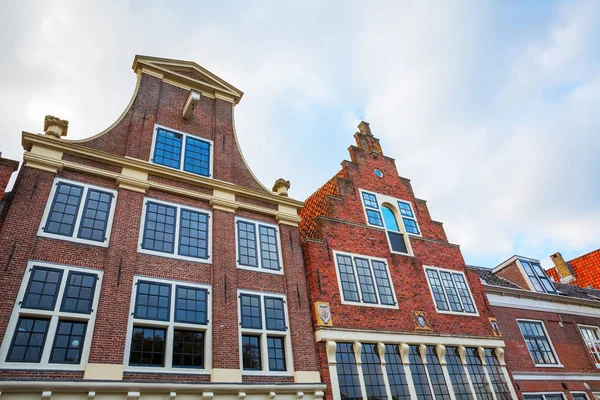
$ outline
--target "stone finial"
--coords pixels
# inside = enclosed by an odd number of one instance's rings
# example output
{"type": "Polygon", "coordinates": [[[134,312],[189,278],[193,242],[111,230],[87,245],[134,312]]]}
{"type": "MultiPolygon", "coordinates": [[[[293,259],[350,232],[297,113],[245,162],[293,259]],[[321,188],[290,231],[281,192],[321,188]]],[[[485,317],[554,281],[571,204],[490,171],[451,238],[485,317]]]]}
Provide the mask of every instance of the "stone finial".
{"type": "Polygon", "coordinates": [[[62,120],[54,116],[46,115],[44,122],[44,131],[46,135],[55,136],[53,137],[60,138],[67,135],[68,126],[69,122],[66,120],[62,120]]]}
{"type": "Polygon", "coordinates": [[[361,121],[358,126],[360,133],[372,136],[372,134],[370,128],[369,123],[364,121],[361,121]]]}
{"type": "Polygon", "coordinates": [[[288,195],[288,191],[291,185],[290,186],[290,181],[280,178],[275,181],[272,191],[278,194],[278,195],[287,197],[288,195]]]}

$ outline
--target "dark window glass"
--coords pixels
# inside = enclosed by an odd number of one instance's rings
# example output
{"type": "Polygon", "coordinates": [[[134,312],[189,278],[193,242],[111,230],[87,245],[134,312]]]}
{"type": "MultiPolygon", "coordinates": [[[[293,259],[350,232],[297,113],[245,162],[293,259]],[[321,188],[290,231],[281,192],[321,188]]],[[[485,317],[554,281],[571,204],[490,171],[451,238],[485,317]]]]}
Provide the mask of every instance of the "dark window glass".
{"type": "Polygon", "coordinates": [[[531,265],[542,285],[547,293],[555,294],[557,292],[556,291],[548,276],[545,271],[541,266],[539,263],[533,263],[532,261],[531,265]]]}
{"type": "Polygon", "coordinates": [[[556,290],[543,269],[538,263],[520,260],[521,264],[523,267],[530,281],[534,288],[534,290],[538,292],[555,294],[556,290]]]}
{"type": "Polygon", "coordinates": [[[210,176],[210,150],[211,146],[209,142],[205,141],[190,136],[186,136],[186,143],[184,169],[185,171],[190,172],[204,176],[210,176]]]}
{"type": "Polygon", "coordinates": [[[17,323],[17,327],[9,353],[7,357],[7,362],[16,362],[39,363],[41,358],[42,352],[46,338],[48,328],[50,320],[44,319],[26,318],[20,317],[17,323]]]}
{"type": "Polygon", "coordinates": [[[182,143],[182,135],[159,128],[157,129],[156,140],[153,159],[154,163],[178,169],[180,168],[181,151],[182,143]]]}
{"type": "Polygon", "coordinates": [[[383,400],[387,399],[386,389],[383,378],[383,374],[377,348],[375,344],[363,344],[361,353],[362,363],[362,369],[367,399],[372,400],[383,400]]]}
{"type": "Polygon", "coordinates": [[[398,351],[398,345],[386,345],[385,347],[386,369],[389,382],[392,400],[411,400],[409,388],[404,368],[401,357],[398,351]]]}
{"type": "Polygon", "coordinates": [[[22,305],[22,308],[38,309],[43,310],[54,310],[57,296],[63,272],[60,270],[36,266],[33,268],[26,292],[24,298],[22,305]]]}
{"type": "Polygon", "coordinates": [[[353,258],[356,265],[358,279],[362,295],[362,301],[366,303],[373,303],[375,304],[378,303],[373,280],[371,273],[370,265],[368,260],[359,258],[353,258]]]}
{"type": "Polygon", "coordinates": [[[204,368],[204,333],[202,332],[179,330],[174,330],[173,347],[173,367],[192,368],[204,368]]]}
{"type": "Polygon", "coordinates": [[[571,393],[571,395],[573,398],[573,400],[588,400],[588,399],[585,394],[581,393],[571,393]]]}
{"type": "Polygon", "coordinates": [[[258,267],[257,258],[257,252],[255,224],[242,221],[237,221],[238,233],[238,241],[239,263],[241,265],[254,267],[258,267]]]}
{"type": "Polygon", "coordinates": [[[81,355],[87,326],[87,322],[61,321],[58,324],[55,339],[50,358],[50,363],[78,364],[81,360],[81,355]]]}
{"type": "Polygon", "coordinates": [[[485,349],[485,358],[487,366],[487,371],[489,376],[495,393],[498,400],[511,400],[512,398],[510,390],[501,367],[497,359],[493,353],[493,349],[485,349]]]}
{"type": "Polygon", "coordinates": [[[393,294],[389,277],[387,271],[385,262],[377,261],[373,260],[372,263],[375,280],[379,293],[380,303],[386,305],[395,305],[393,294]]]}
{"type": "Polygon", "coordinates": [[[478,356],[476,348],[466,348],[466,361],[467,369],[471,378],[475,392],[477,396],[478,400],[492,400],[493,398],[492,391],[487,381],[485,373],[482,366],[481,361],[478,356]]]}
{"type": "Polygon", "coordinates": [[[470,387],[464,366],[461,361],[456,347],[446,347],[446,358],[448,371],[455,395],[457,400],[474,400],[473,394],[470,387]]]}
{"type": "Polygon", "coordinates": [[[448,304],[444,293],[438,273],[436,270],[428,269],[426,271],[431,288],[434,298],[438,310],[447,311],[449,310],[448,304]]]}
{"type": "Polygon", "coordinates": [[[387,232],[390,243],[390,244],[392,251],[403,253],[408,253],[408,250],[404,239],[404,235],[403,234],[391,231],[388,230],[387,232]]]}
{"type": "Polygon", "coordinates": [[[275,228],[260,225],[259,228],[260,238],[261,260],[262,268],[273,270],[280,270],[278,251],[277,232],[275,228]]]}
{"type": "Polygon", "coordinates": [[[106,233],[113,194],[93,189],[89,189],[83,211],[81,223],[79,229],[78,237],[84,239],[101,242],[106,241],[106,233]]]}
{"type": "Polygon", "coordinates": [[[432,386],[436,397],[441,399],[450,398],[449,392],[441,366],[434,347],[430,346],[426,346],[426,353],[427,367],[432,386]]]}
{"type": "Polygon", "coordinates": [[[375,195],[369,193],[363,192],[362,195],[364,202],[365,206],[370,208],[379,209],[377,199],[375,195]]]}
{"type": "Polygon", "coordinates": [[[366,210],[368,221],[370,224],[383,227],[383,222],[382,217],[380,212],[375,210],[368,209],[366,210]]]}
{"type": "Polygon", "coordinates": [[[283,299],[279,298],[269,297],[264,297],[265,306],[266,324],[266,329],[269,330],[285,331],[286,329],[285,317],[284,308],[284,303],[283,299]]]}
{"type": "Polygon", "coordinates": [[[143,237],[142,248],[144,249],[167,253],[174,253],[174,246],[176,215],[176,207],[155,203],[148,201],[146,209],[146,218],[143,237]]]}
{"type": "Polygon", "coordinates": [[[358,373],[354,354],[351,343],[337,343],[336,359],[337,363],[337,370],[340,394],[341,399],[356,400],[362,400],[362,396],[358,373]]]}
{"type": "Polygon", "coordinates": [[[418,346],[411,345],[409,349],[409,353],[410,369],[414,384],[414,386],[418,399],[432,399],[431,391],[429,385],[426,370],[421,357],[418,352],[418,346]]]}
{"type": "Polygon", "coordinates": [[[518,321],[519,326],[524,338],[531,356],[535,364],[551,364],[549,365],[557,364],[557,361],[544,330],[541,322],[529,321],[518,321]]]}
{"type": "Polygon", "coordinates": [[[146,281],[138,281],[138,286],[134,317],[136,318],[166,321],[169,321],[170,301],[170,293],[171,285],[157,283],[146,281]]]}
{"type": "Polygon", "coordinates": [[[175,322],[179,322],[199,324],[207,324],[207,301],[208,291],[205,289],[199,289],[182,286],[176,286],[175,322]]]}
{"type": "Polygon", "coordinates": [[[452,274],[444,271],[439,271],[444,289],[451,307],[452,311],[460,312],[464,311],[455,286],[454,281],[452,278],[452,274]]]}
{"type": "Polygon", "coordinates": [[[240,297],[242,324],[242,328],[262,329],[261,309],[260,300],[260,296],[256,295],[242,294],[240,297]]]}
{"type": "Polygon", "coordinates": [[[459,295],[461,299],[465,312],[472,313],[476,312],[474,304],[472,298],[468,289],[463,274],[453,273],[454,281],[458,290],[459,295]]]}
{"type": "Polygon", "coordinates": [[[560,394],[551,394],[549,395],[544,395],[545,399],[546,400],[564,400],[564,397],[560,394]]]}
{"type": "MultiPolygon", "coordinates": [[[[541,395],[525,395],[524,398],[524,400],[544,400],[544,397],[541,395]]],[[[562,395],[560,398],[559,396],[559,400],[563,400],[562,395]]]]}
{"type": "Polygon", "coordinates": [[[356,302],[360,301],[358,294],[358,289],[356,283],[352,261],[351,257],[343,255],[337,255],[338,266],[342,288],[343,296],[345,301],[352,301],[356,302]]]}
{"type": "Polygon", "coordinates": [[[54,197],[44,230],[47,233],[69,236],[73,235],[76,220],[83,192],[83,187],[75,185],[59,182],[54,197]]]}
{"type": "Polygon", "coordinates": [[[420,233],[417,225],[415,221],[411,219],[407,218],[403,218],[403,222],[405,226],[406,231],[409,233],[418,234],[420,233]]]}
{"type": "Polygon", "coordinates": [[[402,216],[405,216],[410,218],[414,218],[414,214],[413,214],[411,205],[407,203],[399,201],[398,203],[399,209],[400,212],[402,216]]]}
{"type": "Polygon", "coordinates": [[[209,216],[205,213],[193,211],[185,209],[181,209],[180,214],[179,249],[179,255],[205,259],[208,258],[208,220],[209,216]]]}
{"type": "Polygon", "coordinates": [[[261,362],[260,337],[256,336],[244,335],[242,337],[242,346],[243,368],[245,370],[262,370],[261,362]]]}
{"type": "Polygon", "coordinates": [[[284,344],[284,338],[280,337],[272,337],[268,336],[267,339],[268,350],[269,370],[272,371],[285,371],[286,369],[285,355],[284,344]]]}
{"type": "Polygon", "coordinates": [[[164,366],[165,342],[165,329],[153,328],[134,327],[131,346],[130,361],[130,365],[151,366],[164,366]]]}
{"type": "Polygon", "coordinates": [[[61,308],[61,311],[66,312],[81,313],[90,314],[92,310],[92,306],[96,283],[97,275],[70,271],[68,276],[61,308]]]}

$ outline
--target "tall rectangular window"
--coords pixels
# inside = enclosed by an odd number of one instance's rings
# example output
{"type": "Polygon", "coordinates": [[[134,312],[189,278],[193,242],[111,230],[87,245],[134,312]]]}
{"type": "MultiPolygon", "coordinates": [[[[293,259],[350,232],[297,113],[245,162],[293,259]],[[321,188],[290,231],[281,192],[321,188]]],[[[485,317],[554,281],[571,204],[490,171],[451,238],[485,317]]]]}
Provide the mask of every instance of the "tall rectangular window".
{"type": "Polygon", "coordinates": [[[384,227],[383,222],[377,199],[375,195],[366,192],[362,192],[362,196],[363,202],[367,216],[367,221],[371,224],[377,226],[384,227]]]}
{"type": "Polygon", "coordinates": [[[559,363],[546,332],[542,322],[538,321],[522,320],[518,320],[518,324],[532,358],[536,366],[551,365],[558,365],[559,363]]]}
{"type": "Polygon", "coordinates": [[[477,353],[477,348],[466,348],[466,364],[477,398],[483,400],[493,400],[492,389],[487,380],[485,372],[483,368],[482,363],[477,353]]]}
{"type": "Polygon", "coordinates": [[[426,346],[426,355],[427,367],[430,380],[436,398],[442,398],[440,399],[450,398],[448,387],[446,382],[442,368],[437,355],[433,346],[426,346]]]}
{"type": "Polygon", "coordinates": [[[498,360],[494,354],[494,350],[486,347],[485,352],[485,358],[487,371],[491,381],[497,400],[511,400],[512,396],[507,382],[501,366],[498,360]]]}
{"type": "Polygon", "coordinates": [[[464,365],[462,363],[456,347],[446,347],[446,359],[448,372],[455,396],[457,400],[474,400],[474,396],[468,381],[464,365]]]}
{"type": "Polygon", "coordinates": [[[0,353],[6,355],[6,359],[0,360],[0,367],[7,369],[52,369],[55,364],[70,364],[59,368],[64,369],[81,370],[87,361],[90,348],[91,334],[94,325],[102,271],[38,262],[30,262],[22,282],[20,292],[24,296],[15,302],[14,308],[8,324],[0,353]]]}
{"type": "Polygon", "coordinates": [[[433,399],[424,363],[418,351],[418,346],[412,345],[409,348],[409,356],[411,376],[412,376],[414,386],[418,399],[429,400],[433,399]]]}
{"type": "Polygon", "coordinates": [[[420,231],[414,214],[410,203],[403,201],[398,201],[398,205],[406,231],[409,233],[419,235],[420,231]]]}
{"type": "Polygon", "coordinates": [[[365,383],[365,390],[368,399],[379,400],[387,399],[387,392],[383,377],[381,363],[377,349],[377,345],[373,344],[363,344],[361,353],[362,363],[362,372],[365,383]]]}
{"type": "Polygon", "coordinates": [[[346,253],[334,252],[337,268],[339,285],[344,302],[355,303],[368,305],[396,307],[395,297],[387,265],[385,261],[347,254],[346,253]]]}
{"type": "Polygon", "coordinates": [[[279,236],[279,230],[277,226],[255,221],[237,218],[236,222],[237,262],[238,268],[261,270],[267,272],[281,273],[281,256],[279,236]]]}
{"type": "Polygon", "coordinates": [[[140,243],[138,247],[139,252],[155,255],[170,257],[199,262],[210,262],[211,258],[209,252],[211,241],[210,212],[203,210],[152,199],[145,199],[144,206],[140,243]]]}
{"type": "Polygon", "coordinates": [[[581,326],[580,324],[579,329],[587,347],[596,365],[596,367],[600,368],[600,330],[598,327],[588,326],[581,326]]]}
{"type": "Polygon", "coordinates": [[[352,400],[362,400],[362,394],[354,352],[352,343],[336,343],[336,357],[337,371],[340,395],[341,399],[352,400]]]}
{"type": "Polygon", "coordinates": [[[156,127],[151,161],[157,164],[207,177],[211,176],[211,155],[212,142],[189,134],[168,129],[161,127],[156,127]]]}
{"type": "Polygon", "coordinates": [[[56,178],[49,197],[38,233],[39,236],[107,247],[111,228],[116,196],[116,191],[82,183],[69,181],[61,178],[56,178]]]}
{"type": "Polygon", "coordinates": [[[463,273],[434,267],[424,267],[431,292],[438,312],[444,312],[470,314],[475,314],[477,313],[471,293],[468,287],[463,273]]]}
{"type": "Polygon", "coordinates": [[[529,280],[535,291],[543,293],[556,294],[556,290],[553,285],[548,276],[539,263],[536,262],[519,259],[519,261],[523,267],[526,273],[529,280]]]}
{"type": "Polygon", "coordinates": [[[390,344],[385,344],[386,370],[389,382],[391,395],[393,400],[411,400],[411,396],[405,370],[402,361],[401,356],[398,350],[398,345],[390,344]]]}

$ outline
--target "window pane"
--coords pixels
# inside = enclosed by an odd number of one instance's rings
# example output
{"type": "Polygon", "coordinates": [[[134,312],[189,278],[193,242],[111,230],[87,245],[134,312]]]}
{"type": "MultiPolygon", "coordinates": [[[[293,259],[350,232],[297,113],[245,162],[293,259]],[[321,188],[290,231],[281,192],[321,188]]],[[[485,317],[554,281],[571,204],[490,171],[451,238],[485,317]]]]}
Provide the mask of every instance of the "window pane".
{"type": "Polygon", "coordinates": [[[361,356],[362,360],[362,370],[365,383],[365,387],[367,398],[371,400],[383,400],[387,399],[386,388],[383,379],[383,375],[380,361],[376,346],[375,344],[363,344],[361,356]]]}
{"type": "Polygon", "coordinates": [[[546,336],[541,323],[540,322],[526,321],[518,321],[520,329],[523,335],[531,356],[535,364],[557,364],[557,361],[546,336]]]}
{"type": "Polygon", "coordinates": [[[440,399],[450,398],[449,391],[445,379],[442,368],[434,348],[433,346],[426,346],[426,359],[428,363],[427,366],[428,371],[431,382],[436,398],[442,398],[440,399]]]}
{"type": "Polygon", "coordinates": [[[492,383],[493,388],[496,394],[496,398],[499,400],[511,400],[512,398],[509,387],[506,381],[502,368],[493,353],[493,349],[485,349],[485,359],[486,361],[488,374],[492,383]]]}
{"type": "Polygon", "coordinates": [[[173,349],[173,367],[190,368],[204,368],[204,333],[202,332],[181,330],[174,330],[173,349]]]}
{"type": "Polygon", "coordinates": [[[240,297],[242,325],[243,328],[262,329],[261,310],[260,300],[260,296],[255,295],[242,294],[240,297]]]}
{"type": "Polygon", "coordinates": [[[17,327],[9,353],[6,361],[11,362],[16,362],[39,363],[41,358],[42,353],[46,338],[48,327],[50,321],[45,319],[26,318],[20,317],[17,323],[17,327]]]}
{"type": "Polygon", "coordinates": [[[157,130],[155,147],[153,159],[153,162],[162,165],[178,169],[180,168],[180,164],[182,141],[182,136],[183,135],[158,128],[157,130]]]}
{"type": "Polygon", "coordinates": [[[134,327],[133,332],[129,365],[150,366],[164,366],[165,342],[165,329],[152,328],[134,327]]]}
{"type": "Polygon", "coordinates": [[[207,324],[207,301],[208,291],[205,289],[200,289],[182,286],[177,285],[176,290],[175,317],[175,322],[180,322],[198,324],[207,324]]]}
{"type": "Polygon", "coordinates": [[[460,312],[464,311],[455,286],[451,273],[443,271],[439,271],[441,279],[452,311],[460,312]]]}
{"type": "Polygon", "coordinates": [[[600,337],[598,333],[598,328],[580,327],[581,333],[585,341],[586,345],[596,364],[600,364],[600,337]]]}
{"type": "Polygon", "coordinates": [[[398,232],[400,231],[396,218],[395,214],[393,212],[389,207],[383,205],[382,210],[383,218],[384,220],[386,229],[398,232]]]}
{"type": "Polygon", "coordinates": [[[59,181],[44,230],[47,233],[62,235],[67,236],[72,236],[74,229],[83,191],[83,187],[62,182],[59,181]]]}
{"type": "Polygon", "coordinates": [[[81,355],[87,326],[87,322],[61,321],[58,324],[53,347],[50,359],[50,363],[54,363],[77,364],[81,362],[81,355]]]}
{"type": "Polygon", "coordinates": [[[268,350],[269,370],[272,371],[286,371],[285,353],[284,346],[284,338],[280,337],[267,337],[268,350]]]}
{"type": "Polygon", "coordinates": [[[176,207],[155,203],[147,201],[142,248],[144,249],[167,253],[174,253],[175,228],[176,220],[176,207]]]}
{"type": "Polygon", "coordinates": [[[377,261],[371,261],[373,268],[373,270],[381,304],[390,305],[395,305],[391,284],[387,271],[385,262],[377,261]]]}
{"type": "Polygon", "coordinates": [[[447,311],[449,310],[448,303],[441,285],[441,282],[437,270],[427,269],[426,271],[436,305],[438,310],[447,311]]]}
{"type": "Polygon", "coordinates": [[[96,283],[97,275],[70,271],[68,276],[61,308],[61,311],[66,312],[81,313],[90,314],[92,310],[92,306],[96,283]]]}
{"type": "Polygon", "coordinates": [[[392,250],[396,252],[404,253],[408,253],[408,252],[405,241],[404,240],[404,235],[396,232],[388,231],[387,232],[392,250]]]}
{"type": "Polygon", "coordinates": [[[181,209],[180,216],[179,247],[178,251],[179,255],[204,259],[208,259],[208,215],[204,213],[185,209],[181,209]]]}
{"type": "Polygon", "coordinates": [[[588,400],[587,396],[585,394],[581,393],[571,393],[571,395],[573,398],[573,400],[588,400]]]}
{"type": "Polygon", "coordinates": [[[369,193],[363,192],[362,195],[364,202],[365,206],[370,208],[379,209],[377,199],[375,195],[369,193]]]}
{"type": "Polygon", "coordinates": [[[389,382],[392,400],[411,400],[410,393],[405,371],[397,345],[386,345],[385,347],[386,369],[389,382]]]}
{"type": "Polygon", "coordinates": [[[454,281],[458,290],[459,295],[463,305],[465,312],[472,313],[476,312],[474,304],[470,293],[467,286],[463,274],[453,273],[454,281]]]}
{"type": "Polygon", "coordinates": [[[243,335],[242,338],[242,345],[243,367],[244,370],[262,370],[261,362],[260,353],[261,355],[260,346],[260,337],[255,336],[243,335]]]}
{"type": "Polygon", "coordinates": [[[546,273],[539,263],[531,263],[532,267],[533,268],[541,283],[547,293],[556,293],[556,291],[553,285],[549,279],[546,273]]]}
{"type": "Polygon", "coordinates": [[[351,343],[336,343],[337,349],[336,356],[340,395],[341,399],[356,400],[362,400],[362,395],[359,380],[355,357],[351,343]]]}
{"type": "Polygon", "coordinates": [[[277,231],[275,228],[259,225],[261,255],[261,267],[272,270],[280,270],[278,251],[277,231]]]}
{"type": "Polygon", "coordinates": [[[377,298],[374,285],[370,267],[369,261],[364,259],[358,258],[354,258],[355,263],[356,265],[357,273],[362,295],[362,301],[366,303],[377,303],[377,298]]]}
{"type": "Polygon", "coordinates": [[[61,270],[35,266],[37,267],[33,268],[23,302],[22,308],[38,309],[43,310],[54,310],[54,309],[63,271],[61,270]]]}
{"type": "Polygon", "coordinates": [[[352,261],[351,257],[343,255],[337,255],[338,268],[342,287],[343,297],[345,301],[353,301],[357,302],[361,300],[359,300],[358,291],[355,279],[352,261]]]}
{"type": "Polygon", "coordinates": [[[383,221],[380,212],[375,210],[367,209],[366,211],[368,219],[368,221],[370,224],[383,227],[383,221]]]}
{"type": "Polygon", "coordinates": [[[474,400],[474,399],[467,377],[464,366],[463,365],[458,354],[458,349],[455,347],[447,347],[446,359],[448,371],[455,395],[457,400],[474,400]]]}
{"type": "Polygon", "coordinates": [[[413,214],[411,205],[408,203],[403,202],[399,201],[398,204],[401,215],[404,216],[411,218],[414,218],[414,214],[413,214]]]}
{"type": "Polygon", "coordinates": [[[530,263],[526,261],[522,260],[520,260],[521,264],[529,278],[530,281],[533,286],[535,291],[544,293],[545,291],[544,287],[542,285],[539,280],[530,263]]]}
{"type": "Polygon", "coordinates": [[[409,353],[410,369],[418,399],[432,399],[432,397],[424,364],[418,352],[418,346],[411,345],[409,349],[409,353]]]}
{"type": "Polygon", "coordinates": [[[169,321],[170,301],[170,295],[171,285],[157,283],[146,281],[138,281],[138,286],[134,316],[135,318],[166,321],[169,321]]]}
{"type": "Polygon", "coordinates": [[[78,237],[84,239],[101,242],[106,240],[106,233],[113,194],[89,188],[79,229],[78,237]]]}
{"type": "Polygon", "coordinates": [[[279,298],[271,297],[264,297],[265,306],[266,324],[266,329],[269,330],[286,331],[286,326],[284,308],[284,303],[283,299],[279,298]]]}
{"type": "Polygon", "coordinates": [[[186,145],[184,167],[184,171],[190,172],[204,176],[210,176],[210,150],[211,146],[209,142],[190,136],[186,136],[186,145]]]}
{"type": "Polygon", "coordinates": [[[245,266],[258,267],[255,224],[242,221],[237,221],[238,233],[238,246],[239,264],[245,266]]]}
{"type": "Polygon", "coordinates": [[[471,378],[478,400],[493,400],[491,389],[488,383],[480,360],[477,354],[477,349],[473,348],[466,348],[466,355],[467,369],[471,378]]]}
{"type": "Polygon", "coordinates": [[[407,218],[403,218],[403,222],[405,226],[407,232],[415,234],[419,234],[420,233],[417,225],[415,221],[415,220],[407,218]]]}

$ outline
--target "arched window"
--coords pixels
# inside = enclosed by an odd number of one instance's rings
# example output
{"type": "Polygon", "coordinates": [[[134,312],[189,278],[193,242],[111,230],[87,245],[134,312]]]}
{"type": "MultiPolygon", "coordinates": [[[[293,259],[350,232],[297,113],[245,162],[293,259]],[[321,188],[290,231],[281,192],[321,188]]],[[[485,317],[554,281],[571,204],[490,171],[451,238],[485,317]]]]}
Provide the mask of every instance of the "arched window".
{"type": "Polygon", "coordinates": [[[382,212],[385,226],[390,244],[391,249],[396,252],[408,253],[407,247],[404,239],[404,235],[400,231],[396,216],[393,210],[387,205],[382,205],[382,212]]]}

